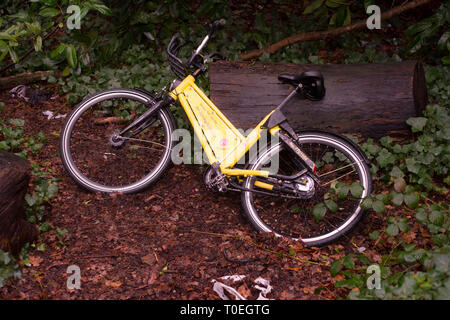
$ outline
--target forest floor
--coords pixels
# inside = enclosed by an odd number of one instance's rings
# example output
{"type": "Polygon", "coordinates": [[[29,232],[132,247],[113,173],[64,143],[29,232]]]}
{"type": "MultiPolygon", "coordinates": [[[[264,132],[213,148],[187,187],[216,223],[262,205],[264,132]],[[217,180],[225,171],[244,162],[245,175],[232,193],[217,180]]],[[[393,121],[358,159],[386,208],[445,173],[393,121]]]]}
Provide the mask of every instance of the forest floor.
{"type": "Polygon", "coordinates": [[[25,132],[28,137],[44,131],[48,139],[41,152],[30,159],[60,178],[59,191],[50,201],[44,219],[52,226],[52,230],[41,234],[40,241],[46,244],[46,251],[30,249],[29,264],[21,267],[23,279],[11,282],[0,290],[0,299],[221,299],[213,289],[213,281],[217,280],[233,287],[245,298],[256,299],[260,293],[253,282],[259,277],[268,280],[272,289],[266,298],[275,299],[334,299],[345,296],[349,289],[335,288],[334,283],[344,276],[332,277],[328,268],[333,260],[351,253],[359,254],[358,249],[365,246],[364,254],[372,261],[381,261],[381,255],[371,247],[368,233],[380,227],[382,218],[369,211],[352,233],[334,244],[319,248],[304,248],[301,243],[277,239],[267,234],[257,234],[244,216],[239,194],[233,192],[217,196],[209,192],[203,184],[202,173],[203,168],[195,165],[173,165],[158,183],[143,192],[131,195],[107,195],[91,193],[79,188],[65,172],[58,154],[58,136],[65,119],[49,119],[42,113],[48,109],[63,114],[72,111],[62,98],[31,106],[20,100],[12,99],[5,91],[0,93],[0,101],[6,102],[0,118],[20,118],[25,120],[25,132]],[[80,266],[81,273],[81,290],[67,289],[68,276],[67,268],[72,265],[80,266]],[[63,244],[55,233],[56,228],[69,230],[63,244]],[[232,275],[246,275],[242,280],[235,282],[218,278],[232,275]]]}

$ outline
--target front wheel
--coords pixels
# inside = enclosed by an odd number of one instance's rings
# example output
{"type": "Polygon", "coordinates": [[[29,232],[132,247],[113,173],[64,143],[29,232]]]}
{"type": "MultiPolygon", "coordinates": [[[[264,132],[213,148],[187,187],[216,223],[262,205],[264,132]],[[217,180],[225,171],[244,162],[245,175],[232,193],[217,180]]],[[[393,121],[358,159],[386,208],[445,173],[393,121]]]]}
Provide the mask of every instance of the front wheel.
{"type": "Polygon", "coordinates": [[[172,134],[175,128],[173,117],[169,110],[162,108],[138,128],[133,128],[134,134],[119,136],[118,133],[128,126],[155,101],[150,95],[137,90],[125,89],[113,89],[99,92],[87,98],[78,105],[68,117],[63,127],[60,139],[60,154],[64,167],[69,175],[82,187],[94,192],[117,193],[132,193],[137,192],[147,187],[158,179],[171,163],[170,154],[173,147],[172,134]]]}
{"type": "MultiPolygon", "coordinates": [[[[372,185],[369,167],[366,163],[361,151],[344,139],[330,134],[315,132],[306,132],[298,135],[298,141],[302,149],[317,166],[316,174],[321,183],[312,182],[307,193],[302,196],[283,195],[278,193],[260,193],[248,191],[242,191],[242,203],[246,214],[250,221],[257,230],[265,232],[272,232],[276,235],[300,240],[310,246],[324,245],[333,241],[350,231],[360,219],[363,213],[361,206],[362,199],[371,193],[372,185]]],[[[265,170],[284,175],[293,175],[303,170],[302,162],[281,142],[273,145],[265,152],[257,157],[250,165],[250,170],[265,170]]],[[[243,187],[247,189],[256,191],[261,190],[254,184],[259,179],[254,176],[248,176],[244,182],[243,187]]]]}

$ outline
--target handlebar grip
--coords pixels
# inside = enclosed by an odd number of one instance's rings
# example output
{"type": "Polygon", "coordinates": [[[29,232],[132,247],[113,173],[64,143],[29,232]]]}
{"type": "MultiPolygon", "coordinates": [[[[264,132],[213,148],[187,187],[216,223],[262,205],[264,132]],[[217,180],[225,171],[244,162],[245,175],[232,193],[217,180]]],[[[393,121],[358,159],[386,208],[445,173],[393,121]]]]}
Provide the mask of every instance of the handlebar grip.
{"type": "Polygon", "coordinates": [[[226,25],[226,20],[222,18],[222,19],[215,21],[214,24],[216,24],[217,27],[222,27],[226,25]]]}
{"type": "Polygon", "coordinates": [[[210,35],[214,33],[216,31],[222,27],[226,25],[226,20],[222,18],[222,19],[215,21],[210,25],[210,35]]]}

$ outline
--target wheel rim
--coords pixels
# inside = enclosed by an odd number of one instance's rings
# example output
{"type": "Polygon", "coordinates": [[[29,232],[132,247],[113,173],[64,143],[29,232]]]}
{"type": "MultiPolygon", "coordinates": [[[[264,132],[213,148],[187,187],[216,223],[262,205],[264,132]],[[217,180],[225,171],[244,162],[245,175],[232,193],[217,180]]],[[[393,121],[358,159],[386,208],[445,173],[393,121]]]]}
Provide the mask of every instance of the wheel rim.
{"type": "MultiPolygon", "coordinates": [[[[249,215],[255,225],[259,230],[267,232],[273,232],[278,236],[288,236],[292,238],[298,238],[302,237],[302,241],[306,243],[317,243],[326,241],[335,237],[340,233],[347,230],[358,217],[361,211],[360,205],[362,200],[357,200],[353,201],[353,208],[342,223],[330,226],[329,231],[311,236],[306,236],[297,230],[298,235],[292,234],[288,235],[278,230],[274,230],[274,223],[268,221],[267,215],[265,216],[263,210],[269,212],[270,206],[263,207],[263,202],[258,200],[263,196],[254,194],[250,192],[245,192],[244,197],[245,205],[249,215]]],[[[303,145],[303,149],[310,157],[314,158],[314,152],[308,149],[308,143],[316,143],[335,147],[339,152],[347,157],[352,163],[356,163],[355,167],[359,182],[364,188],[361,199],[367,195],[370,187],[367,170],[359,156],[354,150],[341,141],[330,137],[325,137],[318,135],[304,135],[299,138],[299,142],[303,145]]],[[[304,218],[303,224],[311,220],[311,212],[305,212],[292,210],[289,212],[281,212],[277,215],[271,213],[273,217],[280,220],[285,219],[280,213],[289,213],[288,219],[295,220],[289,224],[289,228],[293,228],[297,222],[296,218],[304,218]]],[[[263,155],[252,165],[251,169],[256,170],[260,169],[268,159],[272,158],[274,154],[280,153],[283,148],[281,144],[276,144],[263,155]]],[[[245,188],[253,188],[253,184],[256,178],[251,176],[245,183],[245,188]]],[[[283,166],[280,159],[280,171],[283,166]]],[[[330,168],[323,167],[323,170],[330,170],[330,168]]],[[[273,203],[274,208],[280,203],[273,203]]],[[[317,174],[321,174],[319,167],[317,174]]],[[[327,221],[324,217],[323,224],[327,221]]],[[[332,179],[331,174],[327,178],[332,179]]],[[[341,212],[342,207],[338,206],[341,212]]],[[[317,159],[312,160],[317,161],[317,159]]]]}
{"type": "MultiPolygon", "coordinates": [[[[156,178],[170,159],[171,142],[171,125],[170,120],[165,112],[159,112],[157,120],[154,125],[146,129],[137,136],[127,140],[121,148],[114,148],[110,141],[113,133],[121,130],[135,118],[139,107],[146,109],[143,105],[149,102],[148,98],[141,94],[121,91],[114,91],[91,98],[81,105],[70,115],[62,137],[62,152],[65,159],[66,167],[69,172],[80,184],[89,189],[102,192],[132,192],[144,187],[156,178]],[[125,107],[129,109],[131,101],[134,105],[129,111],[131,119],[127,121],[119,121],[125,114],[116,113],[124,110],[114,110],[115,114],[104,113],[105,104],[117,100],[119,108],[125,107]],[[109,121],[101,122],[105,119],[109,121]]],[[[112,108],[116,108],[113,103],[112,108]]]]}

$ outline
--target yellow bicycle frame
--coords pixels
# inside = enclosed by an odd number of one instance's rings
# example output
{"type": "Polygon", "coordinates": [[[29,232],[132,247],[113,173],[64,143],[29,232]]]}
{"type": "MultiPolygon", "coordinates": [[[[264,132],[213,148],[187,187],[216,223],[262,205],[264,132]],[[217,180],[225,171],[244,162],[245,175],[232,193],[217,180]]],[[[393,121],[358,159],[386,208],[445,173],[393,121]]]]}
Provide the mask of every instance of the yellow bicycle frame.
{"type": "MultiPolygon", "coordinates": [[[[211,165],[218,162],[221,172],[229,176],[257,176],[268,177],[270,171],[260,170],[249,170],[233,169],[234,166],[260,138],[263,129],[263,125],[274,111],[270,112],[250,133],[247,137],[243,136],[213,103],[195,83],[195,78],[189,74],[178,86],[169,93],[172,98],[180,101],[206,154],[211,165]]],[[[257,186],[267,189],[272,189],[272,185],[257,180],[257,186]]],[[[273,135],[281,129],[277,126],[268,131],[273,135]]]]}

